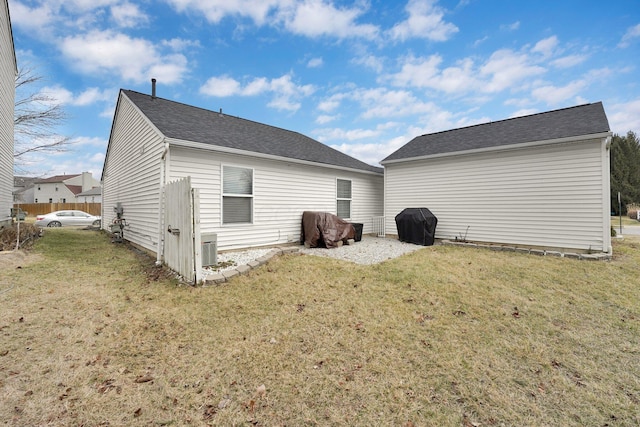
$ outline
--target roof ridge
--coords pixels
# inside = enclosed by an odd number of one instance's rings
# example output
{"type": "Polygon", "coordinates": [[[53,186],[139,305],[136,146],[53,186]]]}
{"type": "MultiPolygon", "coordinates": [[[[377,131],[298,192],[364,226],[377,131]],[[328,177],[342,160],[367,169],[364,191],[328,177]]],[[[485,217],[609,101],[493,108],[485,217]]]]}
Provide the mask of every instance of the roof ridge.
{"type": "Polygon", "coordinates": [[[418,137],[434,135],[466,129],[488,125],[523,119],[530,118],[535,116],[539,116],[543,115],[556,113],[561,111],[579,108],[597,104],[602,104],[602,101],[597,101],[599,102],[588,103],[546,111],[529,114],[521,116],[517,116],[493,121],[486,122],[465,126],[429,133],[423,134],[416,137],[418,137]]]}
{"type": "MultiPolygon", "coordinates": [[[[294,133],[298,134],[307,138],[314,139],[300,132],[288,129],[281,127],[268,124],[254,120],[226,113],[220,107],[220,112],[202,107],[194,105],[157,96],[156,95],[155,99],[159,99],[163,101],[171,103],[178,104],[191,108],[197,109],[215,114],[221,114],[224,116],[239,120],[241,120],[249,122],[263,126],[267,126],[275,129],[279,129],[287,132],[294,133]]],[[[120,89],[123,91],[136,93],[144,96],[153,97],[151,95],[133,90],[125,89],[120,89]]]]}

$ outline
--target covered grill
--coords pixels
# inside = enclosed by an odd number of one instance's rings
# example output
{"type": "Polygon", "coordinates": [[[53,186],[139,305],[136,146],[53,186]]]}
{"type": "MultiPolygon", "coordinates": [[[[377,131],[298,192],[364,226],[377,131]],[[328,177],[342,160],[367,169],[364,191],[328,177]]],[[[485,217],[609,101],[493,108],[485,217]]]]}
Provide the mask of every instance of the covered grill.
{"type": "Polygon", "coordinates": [[[399,240],[405,242],[426,246],[434,245],[435,233],[438,219],[433,215],[429,209],[425,208],[406,208],[395,217],[399,240]]]}

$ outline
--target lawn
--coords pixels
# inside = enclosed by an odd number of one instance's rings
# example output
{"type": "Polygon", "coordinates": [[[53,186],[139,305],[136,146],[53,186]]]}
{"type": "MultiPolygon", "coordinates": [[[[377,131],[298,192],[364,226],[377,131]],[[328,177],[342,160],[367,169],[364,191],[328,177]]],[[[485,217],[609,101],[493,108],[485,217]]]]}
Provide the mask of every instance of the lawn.
{"type": "Polygon", "coordinates": [[[364,266],[313,256],[285,255],[222,286],[201,288],[181,285],[164,271],[153,268],[153,260],[123,245],[111,244],[105,234],[88,230],[48,229],[27,256],[9,264],[0,253],[0,419],[10,425],[172,425],[321,426],[330,425],[465,426],[640,426],[640,241],[627,238],[614,242],[614,260],[597,262],[459,247],[433,246],[378,265],[364,266]]]}

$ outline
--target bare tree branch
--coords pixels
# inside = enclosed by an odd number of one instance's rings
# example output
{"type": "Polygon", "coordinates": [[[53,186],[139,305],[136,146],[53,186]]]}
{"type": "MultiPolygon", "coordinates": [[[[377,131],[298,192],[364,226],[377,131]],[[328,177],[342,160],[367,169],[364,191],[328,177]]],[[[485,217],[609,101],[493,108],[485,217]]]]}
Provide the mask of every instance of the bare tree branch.
{"type": "Polygon", "coordinates": [[[44,78],[36,73],[33,68],[24,67],[19,69],[15,81],[16,96],[14,114],[14,161],[18,167],[23,166],[21,160],[29,154],[40,153],[57,153],[67,151],[72,141],[69,137],[61,136],[56,132],[56,128],[65,122],[68,117],[61,103],[56,99],[43,92],[34,89],[44,78]]]}

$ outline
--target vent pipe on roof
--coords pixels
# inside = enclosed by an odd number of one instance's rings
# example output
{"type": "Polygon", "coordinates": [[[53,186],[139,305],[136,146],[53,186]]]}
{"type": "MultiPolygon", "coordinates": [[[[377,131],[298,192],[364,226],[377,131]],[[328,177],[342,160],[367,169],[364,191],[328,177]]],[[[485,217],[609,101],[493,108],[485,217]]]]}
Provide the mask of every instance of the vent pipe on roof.
{"type": "Polygon", "coordinates": [[[151,93],[152,99],[154,99],[156,98],[156,79],[154,78],[151,79],[152,87],[152,95],[151,93]]]}
{"type": "Polygon", "coordinates": [[[219,116],[223,117],[221,116],[223,116],[223,111],[221,107],[219,111],[219,116]]]}

